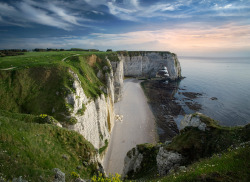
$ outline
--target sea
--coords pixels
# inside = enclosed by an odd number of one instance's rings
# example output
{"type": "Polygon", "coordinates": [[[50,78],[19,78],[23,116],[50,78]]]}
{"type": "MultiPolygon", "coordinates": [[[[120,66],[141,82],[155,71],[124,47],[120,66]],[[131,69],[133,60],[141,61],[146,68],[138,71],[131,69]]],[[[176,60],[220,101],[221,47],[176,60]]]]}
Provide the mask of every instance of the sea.
{"type": "MultiPolygon", "coordinates": [[[[203,107],[198,111],[218,121],[220,125],[229,126],[236,126],[250,124],[250,58],[217,58],[195,57],[178,57],[182,70],[182,76],[187,77],[179,83],[179,90],[182,90],[186,92],[190,92],[201,93],[202,95],[193,100],[203,107]],[[218,100],[212,100],[211,97],[216,97],[218,100]]],[[[187,115],[195,112],[190,110],[187,106],[183,105],[183,109],[187,115]]],[[[175,98],[180,100],[183,96],[180,91],[175,93],[175,98]]],[[[177,125],[180,125],[180,121],[184,117],[180,114],[176,119],[177,125]]]]}

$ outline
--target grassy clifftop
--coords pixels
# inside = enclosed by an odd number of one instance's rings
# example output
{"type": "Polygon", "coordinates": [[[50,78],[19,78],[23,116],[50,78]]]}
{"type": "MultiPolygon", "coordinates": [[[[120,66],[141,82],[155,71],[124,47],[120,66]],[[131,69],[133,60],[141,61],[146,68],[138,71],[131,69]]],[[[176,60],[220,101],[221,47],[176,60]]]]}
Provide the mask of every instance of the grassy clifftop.
{"type": "Polygon", "coordinates": [[[65,99],[68,94],[75,91],[73,86],[74,78],[69,72],[70,69],[77,74],[81,82],[84,91],[87,97],[91,98],[95,98],[104,92],[101,88],[106,88],[105,79],[98,79],[97,74],[100,70],[104,76],[105,73],[110,73],[110,66],[106,58],[112,61],[119,61],[116,53],[94,52],[80,52],[66,51],[64,52],[45,52],[39,53],[29,52],[19,56],[4,57],[0,58],[0,109],[14,112],[36,114],[46,114],[51,115],[61,122],[69,122],[67,117],[71,106],[65,103],[65,99]]]}
{"type": "Polygon", "coordinates": [[[150,181],[169,182],[203,182],[207,181],[216,182],[236,181],[243,182],[248,182],[250,179],[249,171],[250,167],[249,161],[250,159],[249,155],[250,149],[250,143],[244,143],[236,147],[232,147],[225,151],[220,154],[215,154],[210,158],[206,158],[194,163],[186,168],[182,170],[176,171],[172,171],[168,176],[160,178],[158,177],[150,181]]]}
{"type": "Polygon", "coordinates": [[[37,116],[24,114],[15,114],[4,111],[0,111],[0,177],[11,180],[15,177],[23,176],[23,179],[31,181],[53,181],[54,175],[52,169],[54,168],[58,168],[66,174],[66,180],[69,181],[73,179],[72,172],[79,174],[83,178],[89,178],[97,169],[96,163],[91,163],[90,161],[96,153],[94,147],[79,134],[77,132],[71,131],[48,124],[37,124],[37,116]]]}

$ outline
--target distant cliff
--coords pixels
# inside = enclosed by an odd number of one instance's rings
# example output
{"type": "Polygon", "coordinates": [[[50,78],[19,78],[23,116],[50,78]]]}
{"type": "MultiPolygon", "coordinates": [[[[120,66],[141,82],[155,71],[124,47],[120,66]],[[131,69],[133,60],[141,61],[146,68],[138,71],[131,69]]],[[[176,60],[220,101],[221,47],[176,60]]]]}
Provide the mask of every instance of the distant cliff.
{"type": "Polygon", "coordinates": [[[163,69],[163,66],[167,68],[169,74],[169,78],[172,80],[176,80],[180,78],[181,78],[181,69],[180,64],[177,57],[174,53],[167,52],[149,51],[131,51],[127,52],[119,52],[119,58],[123,61],[124,67],[124,76],[141,77],[146,77],[151,78],[155,77],[159,70],[163,69]]]}

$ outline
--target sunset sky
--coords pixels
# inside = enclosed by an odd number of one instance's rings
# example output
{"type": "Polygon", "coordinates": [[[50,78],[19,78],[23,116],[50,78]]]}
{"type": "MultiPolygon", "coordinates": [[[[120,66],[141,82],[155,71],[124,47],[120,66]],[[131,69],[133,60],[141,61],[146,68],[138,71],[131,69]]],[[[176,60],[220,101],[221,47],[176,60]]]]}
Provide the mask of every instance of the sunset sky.
{"type": "Polygon", "coordinates": [[[250,0],[38,0],[0,0],[0,49],[19,48],[33,49],[34,48],[70,48],[74,47],[87,49],[92,48],[103,50],[110,48],[114,50],[149,50],[170,51],[182,56],[250,56],[250,0]]]}

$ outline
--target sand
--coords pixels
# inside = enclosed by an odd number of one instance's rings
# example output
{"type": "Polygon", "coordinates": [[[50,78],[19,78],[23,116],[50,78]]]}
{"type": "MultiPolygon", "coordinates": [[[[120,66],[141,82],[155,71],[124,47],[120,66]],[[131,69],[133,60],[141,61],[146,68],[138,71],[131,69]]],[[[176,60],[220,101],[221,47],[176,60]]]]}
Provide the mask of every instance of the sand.
{"type": "Polygon", "coordinates": [[[115,104],[115,113],[118,115],[123,116],[123,121],[117,120],[116,122],[111,135],[111,138],[107,152],[104,159],[104,168],[107,174],[113,174],[117,173],[122,174],[124,162],[124,159],[128,151],[134,147],[138,144],[147,143],[155,143],[156,139],[155,126],[155,119],[151,110],[150,109],[143,91],[140,85],[140,81],[133,79],[126,79],[124,82],[124,87],[122,100],[115,104]]]}

